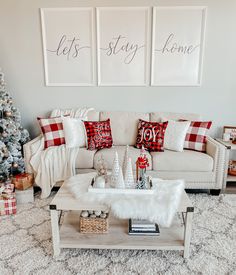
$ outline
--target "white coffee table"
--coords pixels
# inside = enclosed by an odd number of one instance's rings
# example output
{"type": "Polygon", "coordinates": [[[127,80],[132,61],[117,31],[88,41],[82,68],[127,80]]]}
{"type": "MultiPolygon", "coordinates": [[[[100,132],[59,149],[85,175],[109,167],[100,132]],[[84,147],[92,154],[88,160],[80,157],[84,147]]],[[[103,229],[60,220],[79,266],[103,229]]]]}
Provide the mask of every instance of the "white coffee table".
{"type": "Polygon", "coordinates": [[[98,249],[128,249],[151,250],[176,250],[183,251],[184,258],[189,257],[189,252],[191,233],[192,221],[194,208],[185,191],[182,196],[181,203],[177,212],[181,215],[181,220],[177,216],[170,228],[160,228],[160,236],[134,236],[128,235],[128,220],[122,220],[109,216],[109,232],[106,234],[81,234],[79,231],[80,210],[107,210],[106,206],[98,204],[90,203],[85,204],[74,198],[64,183],[50,204],[53,248],[54,250],[54,256],[60,255],[60,248],[75,248],[98,249]],[[63,221],[60,226],[60,219],[62,211],[67,211],[63,217],[63,221]]]}

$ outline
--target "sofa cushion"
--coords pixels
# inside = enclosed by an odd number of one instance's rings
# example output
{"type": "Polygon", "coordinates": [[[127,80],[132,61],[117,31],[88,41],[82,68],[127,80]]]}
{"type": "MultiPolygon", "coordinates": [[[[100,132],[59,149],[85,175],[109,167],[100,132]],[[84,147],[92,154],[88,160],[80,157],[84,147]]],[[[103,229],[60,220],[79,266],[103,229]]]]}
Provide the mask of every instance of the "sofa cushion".
{"type": "Polygon", "coordinates": [[[165,132],[168,122],[161,123],[155,122],[150,122],[144,121],[140,119],[139,121],[138,128],[138,133],[136,141],[136,147],[140,149],[143,147],[147,150],[149,151],[158,152],[164,151],[164,142],[165,132]]]}
{"type": "Polygon", "coordinates": [[[110,118],[111,122],[111,126],[113,139],[113,144],[116,145],[135,145],[136,141],[137,133],[138,132],[137,128],[139,120],[140,119],[147,121],[149,121],[149,115],[148,113],[136,112],[116,112],[113,111],[109,112],[100,112],[100,120],[105,120],[109,118],[110,118]]]}
{"type": "Polygon", "coordinates": [[[168,120],[168,124],[166,130],[164,138],[164,148],[170,150],[182,152],[183,151],[186,134],[190,125],[190,121],[180,121],[168,120]]]}
{"type": "Polygon", "coordinates": [[[111,148],[113,144],[111,129],[110,123],[110,119],[108,119],[104,121],[84,121],[87,137],[87,149],[91,150],[107,148],[111,148]]]}
{"type": "Polygon", "coordinates": [[[95,156],[96,150],[92,151],[85,148],[80,148],[76,159],[75,166],[76,169],[89,169],[93,168],[94,154],[95,156]]]}
{"type": "MultiPolygon", "coordinates": [[[[108,149],[104,149],[97,151],[94,157],[94,166],[96,169],[96,165],[99,159],[102,156],[107,163],[108,165],[108,169],[111,170],[112,168],[113,161],[115,156],[115,152],[117,151],[119,159],[119,162],[122,167],[123,163],[125,153],[126,147],[126,146],[113,146],[112,148],[108,149]]],[[[135,170],[136,168],[136,161],[138,157],[140,154],[140,149],[135,148],[131,146],[129,148],[129,157],[131,158],[132,162],[132,169],[135,170]]],[[[152,169],[152,165],[151,156],[147,151],[146,153],[149,163],[149,168],[148,166],[147,170],[151,170],[152,169]]]]}
{"type": "Polygon", "coordinates": [[[186,150],[182,151],[184,152],[176,152],[168,150],[163,151],[165,152],[151,152],[151,154],[153,162],[153,170],[160,171],[199,171],[204,172],[213,170],[213,158],[210,156],[204,153],[194,151],[186,150]]]}
{"type": "Polygon", "coordinates": [[[191,121],[191,123],[186,135],[184,146],[184,148],[202,152],[205,152],[206,150],[206,139],[207,133],[210,128],[212,124],[212,122],[210,121],[191,121]]]}
{"type": "Polygon", "coordinates": [[[189,113],[181,113],[163,112],[153,112],[151,113],[150,114],[150,121],[157,122],[161,122],[163,118],[165,118],[173,120],[177,120],[181,119],[193,121],[201,120],[201,116],[199,114],[189,113]]]}
{"type": "Polygon", "coordinates": [[[37,119],[39,123],[41,130],[42,133],[44,137],[44,149],[45,149],[52,146],[59,146],[65,144],[65,137],[63,127],[62,119],[61,117],[49,118],[40,118],[38,117],[37,119]]]}
{"type": "Polygon", "coordinates": [[[72,118],[67,116],[62,118],[64,131],[66,147],[68,148],[81,147],[86,147],[86,141],[87,137],[86,135],[84,123],[82,119],[83,118],[72,118]]]}

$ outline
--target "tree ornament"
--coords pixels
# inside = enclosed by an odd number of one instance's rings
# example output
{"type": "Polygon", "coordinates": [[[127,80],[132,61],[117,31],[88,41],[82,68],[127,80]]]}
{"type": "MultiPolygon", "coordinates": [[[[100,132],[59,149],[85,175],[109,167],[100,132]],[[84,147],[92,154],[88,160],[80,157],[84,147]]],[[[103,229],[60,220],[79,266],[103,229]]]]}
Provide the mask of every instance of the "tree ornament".
{"type": "Polygon", "coordinates": [[[12,165],[13,168],[17,168],[18,167],[18,163],[14,162],[12,165]]]}
{"type": "Polygon", "coordinates": [[[114,158],[112,167],[111,182],[111,186],[114,187],[116,186],[116,182],[119,175],[119,171],[120,169],[118,155],[117,151],[115,152],[115,156],[114,158]]]}
{"type": "Polygon", "coordinates": [[[135,188],[136,186],[136,184],[135,184],[133,175],[132,166],[131,158],[129,158],[127,163],[125,177],[125,187],[128,188],[135,188]]]}
{"type": "Polygon", "coordinates": [[[11,117],[12,116],[12,112],[10,111],[6,111],[5,114],[6,117],[11,117]]]}
{"type": "Polygon", "coordinates": [[[129,155],[129,145],[126,145],[126,147],[123,163],[123,174],[125,178],[127,163],[128,163],[129,155]]]}
{"type": "Polygon", "coordinates": [[[125,188],[125,185],[123,175],[121,166],[119,166],[119,170],[118,179],[117,177],[115,188],[121,189],[125,188]]]}

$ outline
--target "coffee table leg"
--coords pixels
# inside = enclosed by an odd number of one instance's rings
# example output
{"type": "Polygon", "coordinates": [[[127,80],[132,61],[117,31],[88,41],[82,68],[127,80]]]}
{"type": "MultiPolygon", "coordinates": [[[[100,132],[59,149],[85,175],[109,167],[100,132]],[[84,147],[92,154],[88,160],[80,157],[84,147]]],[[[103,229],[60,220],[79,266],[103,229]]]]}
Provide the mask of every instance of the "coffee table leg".
{"type": "Polygon", "coordinates": [[[58,256],[60,253],[60,249],[59,245],[60,243],[59,226],[58,211],[56,210],[50,210],[51,218],[52,237],[53,244],[54,256],[58,256]]]}
{"type": "Polygon", "coordinates": [[[185,223],[184,240],[184,258],[188,258],[189,256],[189,252],[191,236],[191,232],[192,224],[193,214],[194,208],[192,207],[188,207],[187,210],[185,219],[185,223]]]}

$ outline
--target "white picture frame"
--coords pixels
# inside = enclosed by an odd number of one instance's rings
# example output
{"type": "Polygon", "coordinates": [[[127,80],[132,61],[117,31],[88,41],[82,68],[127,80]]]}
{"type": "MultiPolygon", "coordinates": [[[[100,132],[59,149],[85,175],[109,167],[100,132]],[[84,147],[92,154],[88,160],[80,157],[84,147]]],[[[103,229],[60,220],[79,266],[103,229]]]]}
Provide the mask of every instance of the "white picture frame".
{"type": "Polygon", "coordinates": [[[96,7],[97,37],[97,77],[99,86],[146,86],[150,84],[150,58],[151,36],[151,7],[96,7]]]}
{"type": "Polygon", "coordinates": [[[96,85],[96,62],[95,25],[95,15],[94,8],[86,7],[82,7],[78,8],[40,8],[42,31],[44,63],[45,82],[46,86],[92,86],[96,85]]]}
{"type": "Polygon", "coordinates": [[[201,86],[203,59],[204,43],[206,23],[207,8],[202,6],[181,6],[171,7],[153,7],[153,21],[152,44],[151,80],[151,86],[201,86]]]}

